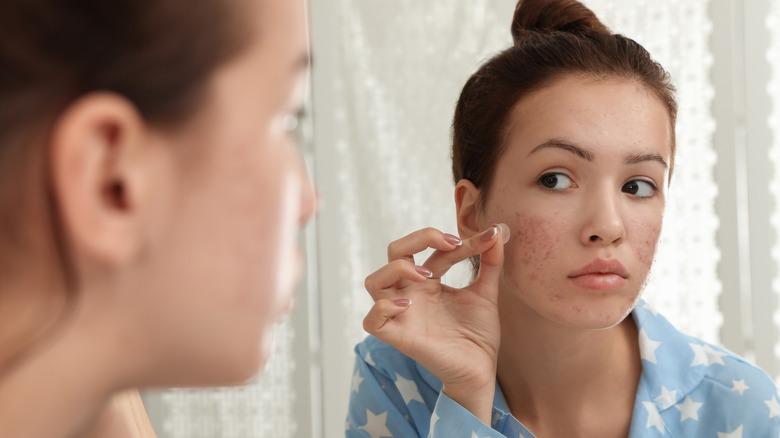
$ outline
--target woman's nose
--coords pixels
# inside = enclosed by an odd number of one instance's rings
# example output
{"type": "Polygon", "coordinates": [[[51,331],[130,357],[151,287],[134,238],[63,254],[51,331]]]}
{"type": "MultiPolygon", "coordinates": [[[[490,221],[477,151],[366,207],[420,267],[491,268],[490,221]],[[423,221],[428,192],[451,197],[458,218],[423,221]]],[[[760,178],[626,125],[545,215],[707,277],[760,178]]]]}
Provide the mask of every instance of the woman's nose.
{"type": "Polygon", "coordinates": [[[316,191],[307,171],[302,162],[300,167],[301,189],[301,201],[299,221],[300,226],[303,227],[311,218],[316,212],[318,208],[318,196],[316,195],[316,191]]]}
{"type": "Polygon", "coordinates": [[[612,194],[606,195],[602,194],[589,201],[587,207],[583,209],[585,215],[581,237],[584,245],[601,245],[605,246],[620,243],[625,237],[626,232],[619,204],[619,194],[612,194]]]}

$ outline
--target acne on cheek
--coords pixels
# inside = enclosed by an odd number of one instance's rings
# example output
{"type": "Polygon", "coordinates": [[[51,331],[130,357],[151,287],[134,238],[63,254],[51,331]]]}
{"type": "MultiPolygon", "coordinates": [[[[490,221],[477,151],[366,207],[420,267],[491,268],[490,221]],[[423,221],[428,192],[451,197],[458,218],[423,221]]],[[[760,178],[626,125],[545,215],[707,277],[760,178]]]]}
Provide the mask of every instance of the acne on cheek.
{"type": "Polygon", "coordinates": [[[660,235],[661,229],[660,225],[656,225],[644,223],[642,224],[636,224],[633,229],[642,234],[636,239],[637,243],[636,252],[638,261],[645,267],[650,268],[654,260],[657,243],[660,235]]]}
{"type": "Polygon", "coordinates": [[[520,271],[528,271],[528,278],[532,281],[537,281],[539,277],[538,272],[544,272],[548,267],[550,262],[558,252],[559,240],[565,237],[560,234],[561,227],[549,219],[557,216],[539,217],[520,212],[514,212],[513,222],[509,224],[512,236],[508,244],[509,248],[506,254],[506,262],[520,271]]]}
{"type": "MultiPolygon", "coordinates": [[[[506,261],[509,265],[521,270],[528,270],[528,278],[533,281],[538,279],[538,272],[544,271],[548,267],[551,260],[560,252],[561,240],[567,238],[560,232],[567,226],[550,219],[563,217],[558,214],[543,217],[539,217],[521,212],[513,212],[513,222],[509,224],[512,236],[507,245],[506,261]]],[[[653,262],[661,228],[660,223],[652,223],[644,222],[631,224],[629,231],[639,234],[627,240],[634,241],[634,250],[638,260],[641,264],[649,269],[653,262]]]]}

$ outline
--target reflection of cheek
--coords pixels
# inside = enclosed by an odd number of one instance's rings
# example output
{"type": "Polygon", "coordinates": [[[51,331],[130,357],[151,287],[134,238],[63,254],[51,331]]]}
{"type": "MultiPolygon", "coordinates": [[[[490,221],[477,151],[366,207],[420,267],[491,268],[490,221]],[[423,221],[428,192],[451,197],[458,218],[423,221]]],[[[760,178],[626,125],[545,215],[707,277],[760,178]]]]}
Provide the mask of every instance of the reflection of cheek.
{"type": "Polygon", "coordinates": [[[661,229],[659,225],[654,225],[642,224],[634,229],[641,230],[642,234],[639,236],[637,250],[637,258],[642,265],[649,269],[653,262],[657,244],[661,229]]]}
{"type": "Polygon", "coordinates": [[[512,237],[508,243],[507,260],[508,271],[515,271],[532,281],[538,281],[542,273],[554,258],[560,237],[560,230],[556,230],[555,224],[548,218],[544,218],[521,213],[515,213],[514,223],[510,225],[512,237]]]}

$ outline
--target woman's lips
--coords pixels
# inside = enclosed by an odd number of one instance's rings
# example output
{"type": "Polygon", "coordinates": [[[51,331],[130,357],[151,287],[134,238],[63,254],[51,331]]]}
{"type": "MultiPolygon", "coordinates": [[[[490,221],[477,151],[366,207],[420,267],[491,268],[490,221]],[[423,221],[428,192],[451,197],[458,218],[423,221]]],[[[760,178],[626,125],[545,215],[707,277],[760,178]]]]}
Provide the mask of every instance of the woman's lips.
{"type": "Polygon", "coordinates": [[[591,262],[569,275],[568,278],[577,286],[585,289],[596,290],[607,290],[618,289],[626,284],[628,277],[628,273],[624,266],[617,259],[604,260],[606,259],[596,258],[591,262]]]}
{"type": "Polygon", "coordinates": [[[585,274],[574,277],[570,277],[571,281],[576,285],[584,289],[597,290],[611,290],[623,287],[627,281],[626,279],[616,274],[607,274],[594,273],[590,274],[585,274]]]}

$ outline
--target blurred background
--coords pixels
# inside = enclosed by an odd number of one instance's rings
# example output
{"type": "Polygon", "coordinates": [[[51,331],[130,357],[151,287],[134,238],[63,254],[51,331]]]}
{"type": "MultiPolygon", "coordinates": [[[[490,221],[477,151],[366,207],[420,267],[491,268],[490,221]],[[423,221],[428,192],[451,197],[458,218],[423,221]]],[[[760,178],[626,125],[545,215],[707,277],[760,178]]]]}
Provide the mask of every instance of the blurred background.
{"type": "MultiPolygon", "coordinates": [[[[309,269],[299,291],[297,310],[278,330],[274,355],[262,377],[244,386],[204,390],[184,389],[145,392],[143,396],[159,438],[343,437],[354,359],[353,346],[365,336],[361,321],[372,302],[363,287],[364,277],[385,263],[387,243],[421,227],[430,226],[456,232],[450,167],[449,134],[451,118],[461,86],[483,60],[511,44],[509,28],[516,1],[510,0],[311,0],[309,16],[314,57],[308,115],[301,127],[301,147],[322,200],[320,215],[302,234],[309,269]]],[[[780,375],[778,316],[780,241],[780,56],[780,0],[584,0],[609,27],[642,43],[671,74],[679,92],[678,153],[661,243],[644,297],[683,331],[723,345],[764,368],[773,377],[780,375]]],[[[466,277],[465,268],[447,275],[450,282],[460,284],[466,277]]]]}

